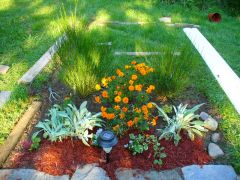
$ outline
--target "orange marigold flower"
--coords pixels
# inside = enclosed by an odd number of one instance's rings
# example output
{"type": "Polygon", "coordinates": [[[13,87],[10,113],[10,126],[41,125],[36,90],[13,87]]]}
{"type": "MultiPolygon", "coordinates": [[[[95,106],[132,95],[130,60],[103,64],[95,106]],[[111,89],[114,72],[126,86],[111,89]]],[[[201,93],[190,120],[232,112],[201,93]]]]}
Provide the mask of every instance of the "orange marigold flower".
{"type": "Polygon", "coordinates": [[[106,78],[102,78],[102,80],[101,81],[103,86],[106,87],[108,86],[108,79],[106,78]]]}
{"type": "Polygon", "coordinates": [[[115,102],[117,103],[121,102],[121,97],[120,96],[116,96],[114,99],[115,102]]]}
{"type": "Polygon", "coordinates": [[[127,104],[129,101],[130,100],[126,97],[123,98],[123,103],[127,104]]]}
{"type": "Polygon", "coordinates": [[[137,74],[136,76],[135,74],[131,76],[132,81],[133,80],[137,80],[138,79],[137,74]]]}
{"type": "Polygon", "coordinates": [[[104,112],[108,109],[107,108],[103,106],[101,106],[101,111],[104,112]]]}
{"type": "Polygon", "coordinates": [[[114,108],[115,110],[119,110],[120,108],[120,106],[119,105],[115,105],[114,108]]]}
{"type": "Polygon", "coordinates": [[[147,105],[147,106],[150,110],[153,106],[153,105],[150,101],[147,105]]]}
{"type": "Polygon", "coordinates": [[[124,75],[124,73],[119,69],[117,69],[116,72],[118,76],[123,77],[124,75]]]}
{"type": "Polygon", "coordinates": [[[96,84],[95,88],[98,92],[101,88],[100,84],[96,84]]]}
{"type": "Polygon", "coordinates": [[[141,109],[139,108],[135,108],[135,112],[140,113],[141,113],[141,109]]]}
{"type": "Polygon", "coordinates": [[[149,118],[147,114],[145,116],[144,114],[144,119],[148,121],[148,117],[149,118]]]}
{"type": "Polygon", "coordinates": [[[106,118],[108,114],[106,114],[108,113],[104,111],[103,113],[102,111],[102,117],[105,118],[106,118]]]}
{"type": "Polygon", "coordinates": [[[102,94],[102,95],[104,98],[108,98],[108,92],[107,91],[103,91],[102,94]]]}
{"type": "Polygon", "coordinates": [[[142,74],[140,75],[144,75],[143,76],[147,74],[147,73],[145,69],[141,69],[138,71],[142,74]]]}
{"type": "Polygon", "coordinates": [[[126,116],[125,115],[124,113],[120,113],[119,115],[120,119],[122,119],[126,116]]]}
{"type": "Polygon", "coordinates": [[[129,91],[134,91],[134,85],[133,87],[132,85],[128,87],[129,91]]]}
{"type": "Polygon", "coordinates": [[[155,86],[154,85],[150,85],[149,87],[151,90],[155,90],[155,86]]]}
{"type": "Polygon", "coordinates": [[[118,131],[120,126],[118,125],[117,125],[113,127],[113,129],[116,133],[118,131]]]}
{"type": "Polygon", "coordinates": [[[131,67],[132,66],[126,65],[125,64],[125,69],[130,69],[131,67]]]}
{"type": "Polygon", "coordinates": [[[124,107],[122,109],[123,112],[127,112],[128,110],[128,108],[124,107]]]}
{"type": "Polygon", "coordinates": [[[135,90],[140,92],[141,90],[142,92],[142,85],[135,85],[135,90]]]}
{"type": "Polygon", "coordinates": [[[112,76],[111,79],[114,80],[116,79],[116,76],[112,76]]]}
{"type": "Polygon", "coordinates": [[[144,111],[148,110],[146,105],[143,105],[142,108],[143,112],[144,111]]]}
{"type": "Polygon", "coordinates": [[[137,117],[134,118],[134,123],[136,124],[138,122],[139,118],[137,117]]]}
{"type": "Polygon", "coordinates": [[[97,103],[101,103],[101,100],[99,96],[95,96],[95,102],[97,103]]]}
{"type": "Polygon", "coordinates": [[[121,96],[122,94],[123,93],[119,91],[118,93],[117,91],[117,95],[121,96]]]}
{"type": "Polygon", "coordinates": [[[147,88],[146,91],[146,93],[150,94],[152,91],[150,88],[147,88]]]}
{"type": "Polygon", "coordinates": [[[129,84],[132,85],[133,85],[134,81],[133,80],[129,80],[129,84]]]}
{"type": "Polygon", "coordinates": [[[109,120],[114,119],[115,118],[115,114],[113,113],[109,113],[111,114],[108,114],[106,118],[109,120]]]}
{"type": "Polygon", "coordinates": [[[134,121],[130,120],[127,122],[127,125],[128,127],[132,127],[134,123],[132,122],[134,121]]]}
{"type": "Polygon", "coordinates": [[[152,126],[156,126],[156,120],[154,118],[152,121],[152,126]]]}
{"type": "Polygon", "coordinates": [[[148,110],[144,110],[143,113],[144,115],[148,115],[149,111],[148,110]]]}
{"type": "Polygon", "coordinates": [[[134,65],[138,63],[136,61],[132,61],[131,64],[134,65]]]}

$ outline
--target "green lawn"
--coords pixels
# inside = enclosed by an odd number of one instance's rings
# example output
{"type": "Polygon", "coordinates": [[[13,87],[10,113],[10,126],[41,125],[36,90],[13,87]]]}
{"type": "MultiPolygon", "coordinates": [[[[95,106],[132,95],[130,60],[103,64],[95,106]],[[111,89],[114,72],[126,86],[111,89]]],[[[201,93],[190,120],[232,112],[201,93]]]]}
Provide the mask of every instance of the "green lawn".
{"type": "MultiPolygon", "coordinates": [[[[91,27],[101,34],[99,41],[104,41],[108,40],[113,42],[113,46],[109,49],[109,53],[113,53],[114,50],[123,51],[163,51],[165,47],[178,47],[187,45],[191,48],[191,44],[181,29],[176,29],[168,27],[158,22],[159,17],[164,16],[171,16],[174,22],[182,22],[193,23],[201,25],[200,30],[236,72],[240,77],[240,66],[239,62],[240,49],[238,48],[240,44],[240,19],[229,16],[221,10],[214,8],[205,11],[193,10],[189,10],[176,5],[172,6],[167,6],[151,1],[143,2],[139,0],[132,1],[104,0],[83,0],[78,2],[77,11],[78,18],[84,18],[91,23],[91,27]],[[98,27],[94,24],[97,20],[142,21],[157,22],[141,26],[123,26],[109,25],[106,27],[98,27]],[[210,23],[207,19],[207,13],[215,11],[220,11],[223,17],[223,21],[218,24],[210,23]]],[[[2,0],[0,8],[0,64],[10,65],[11,68],[7,75],[0,76],[0,90],[13,90],[13,95],[9,103],[0,112],[0,144],[4,141],[21,114],[29,103],[28,86],[18,86],[17,81],[52,44],[60,34],[61,27],[60,10],[58,1],[46,0],[37,0],[33,1],[27,0],[2,0]]],[[[212,75],[194,48],[188,50],[193,52],[198,61],[198,68],[193,74],[192,82],[201,92],[207,96],[212,104],[218,109],[222,116],[221,127],[224,133],[226,139],[229,143],[226,152],[230,155],[230,160],[240,172],[240,164],[237,162],[240,158],[240,132],[239,117],[212,75]]],[[[70,16],[70,10],[74,8],[74,1],[64,1],[65,8],[68,16],[70,16]]],[[[127,58],[130,62],[131,58],[115,57],[112,65],[116,66],[124,63],[127,58]]],[[[113,58],[110,54],[109,57],[113,58]]]]}

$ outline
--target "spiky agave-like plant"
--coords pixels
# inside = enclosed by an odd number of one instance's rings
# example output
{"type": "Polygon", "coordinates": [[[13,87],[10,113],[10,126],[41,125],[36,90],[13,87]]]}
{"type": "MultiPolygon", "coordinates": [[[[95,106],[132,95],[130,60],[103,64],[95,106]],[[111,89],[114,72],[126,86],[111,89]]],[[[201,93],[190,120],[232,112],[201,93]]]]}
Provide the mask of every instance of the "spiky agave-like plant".
{"type": "Polygon", "coordinates": [[[158,110],[159,116],[162,116],[165,121],[167,122],[167,126],[163,129],[157,129],[162,132],[159,138],[160,139],[164,139],[162,138],[169,139],[174,139],[174,143],[176,146],[179,142],[181,138],[180,134],[181,130],[183,130],[187,132],[189,137],[192,141],[195,139],[195,135],[203,136],[203,132],[207,132],[207,129],[204,128],[204,122],[196,119],[199,119],[199,115],[194,114],[203,104],[201,104],[197,105],[190,109],[187,109],[187,104],[185,105],[181,104],[177,107],[173,106],[175,114],[173,117],[169,117],[164,111],[164,110],[157,105],[158,104],[153,103],[156,107],[158,110]]]}

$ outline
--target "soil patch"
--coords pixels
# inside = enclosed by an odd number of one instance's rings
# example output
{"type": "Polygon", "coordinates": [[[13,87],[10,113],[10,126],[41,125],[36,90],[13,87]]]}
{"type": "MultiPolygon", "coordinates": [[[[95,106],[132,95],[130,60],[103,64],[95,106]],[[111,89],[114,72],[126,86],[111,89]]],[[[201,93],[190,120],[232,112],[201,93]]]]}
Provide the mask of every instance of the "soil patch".
{"type": "Polygon", "coordinates": [[[155,169],[158,170],[164,170],[177,168],[193,164],[197,164],[201,165],[209,163],[211,159],[208,155],[203,146],[203,140],[198,138],[194,141],[191,141],[186,134],[182,134],[182,139],[177,147],[175,146],[172,141],[161,140],[160,143],[165,148],[164,151],[167,155],[167,157],[163,159],[164,163],[162,166],[152,164],[154,160],[152,147],[147,151],[142,154],[133,156],[128,149],[124,148],[124,144],[128,143],[129,139],[128,135],[122,137],[116,147],[113,148],[110,158],[110,163],[106,164],[101,161],[104,159],[104,154],[101,148],[92,146],[90,147],[84,145],[80,140],[66,139],[61,142],[52,143],[46,140],[43,141],[38,151],[31,153],[24,150],[20,151],[11,158],[12,164],[9,168],[33,168],[46,173],[53,175],[73,174],[79,164],[99,163],[102,168],[106,170],[111,179],[115,179],[114,173],[117,168],[127,168],[147,170],[155,169]]]}

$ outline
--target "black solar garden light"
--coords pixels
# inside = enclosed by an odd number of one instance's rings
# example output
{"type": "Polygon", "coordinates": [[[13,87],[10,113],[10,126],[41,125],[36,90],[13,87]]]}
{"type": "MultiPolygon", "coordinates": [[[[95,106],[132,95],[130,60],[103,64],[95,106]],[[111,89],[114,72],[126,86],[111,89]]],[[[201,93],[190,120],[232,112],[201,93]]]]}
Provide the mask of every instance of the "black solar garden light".
{"type": "Polygon", "coordinates": [[[106,154],[106,163],[109,163],[110,158],[109,157],[111,151],[113,146],[115,146],[118,142],[118,140],[115,134],[111,131],[105,130],[107,131],[102,131],[100,135],[98,137],[98,142],[99,146],[103,148],[103,149],[106,154]]]}

